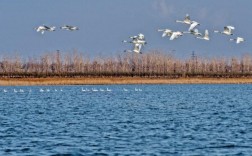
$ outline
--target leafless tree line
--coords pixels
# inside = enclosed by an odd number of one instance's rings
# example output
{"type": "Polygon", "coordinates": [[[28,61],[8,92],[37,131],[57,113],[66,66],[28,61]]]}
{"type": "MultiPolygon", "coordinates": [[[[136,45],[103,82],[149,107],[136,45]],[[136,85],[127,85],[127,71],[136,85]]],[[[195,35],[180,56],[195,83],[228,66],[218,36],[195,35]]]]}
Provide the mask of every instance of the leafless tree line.
{"type": "Polygon", "coordinates": [[[107,58],[99,57],[91,59],[82,55],[81,53],[75,52],[67,54],[62,54],[59,52],[53,52],[49,54],[46,54],[38,58],[34,58],[22,59],[18,56],[12,57],[3,57],[0,61],[0,76],[3,77],[79,77],[153,77],[157,78],[162,77],[172,78],[187,77],[252,77],[252,58],[250,55],[246,55],[240,58],[233,58],[229,59],[221,58],[216,58],[206,59],[198,57],[194,57],[186,59],[178,59],[169,54],[164,53],[157,51],[153,51],[141,55],[132,53],[123,53],[116,56],[107,58]]]}

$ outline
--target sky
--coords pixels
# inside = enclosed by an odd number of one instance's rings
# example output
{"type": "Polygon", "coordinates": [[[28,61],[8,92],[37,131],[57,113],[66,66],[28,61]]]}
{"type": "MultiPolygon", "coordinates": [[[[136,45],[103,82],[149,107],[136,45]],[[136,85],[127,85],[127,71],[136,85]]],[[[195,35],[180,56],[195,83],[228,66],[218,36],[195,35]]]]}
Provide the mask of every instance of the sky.
{"type": "Polygon", "coordinates": [[[94,56],[113,56],[123,53],[124,50],[132,48],[127,44],[123,44],[122,40],[126,39],[130,36],[140,33],[144,34],[148,43],[144,48],[142,53],[155,50],[171,54],[177,57],[182,58],[190,57],[193,50],[198,56],[205,57],[225,57],[242,56],[246,54],[252,54],[252,31],[250,30],[252,26],[252,17],[251,0],[212,0],[210,1],[204,0],[136,0],[46,0],[0,0],[0,19],[1,23],[0,36],[0,56],[11,55],[17,54],[24,57],[34,56],[38,56],[58,50],[65,52],[72,52],[75,50],[85,55],[94,56]],[[162,33],[156,31],[160,28],[168,28],[177,31],[186,31],[188,26],[180,23],[176,23],[175,20],[182,19],[188,13],[192,19],[200,23],[199,31],[204,32],[205,28],[209,30],[211,39],[210,41],[199,40],[190,35],[186,34],[177,40],[171,41],[167,38],[161,38],[162,33]],[[46,32],[42,35],[33,29],[42,24],[59,27],[65,24],[78,26],[80,30],[73,32],[65,31],[58,29],[54,32],[46,32]],[[229,41],[231,37],[220,34],[214,34],[212,30],[222,30],[225,25],[231,25],[235,27],[233,38],[238,36],[246,38],[246,42],[238,45],[229,41]]]}

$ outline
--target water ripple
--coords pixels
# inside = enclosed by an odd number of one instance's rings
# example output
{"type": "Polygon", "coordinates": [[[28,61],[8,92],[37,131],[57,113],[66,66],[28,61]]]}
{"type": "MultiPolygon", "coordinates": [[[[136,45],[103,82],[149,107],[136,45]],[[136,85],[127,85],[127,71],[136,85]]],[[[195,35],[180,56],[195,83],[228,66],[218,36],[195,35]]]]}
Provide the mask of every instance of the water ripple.
{"type": "Polygon", "coordinates": [[[250,92],[252,89],[252,85],[125,85],[103,86],[57,86],[43,87],[50,89],[50,92],[39,92],[40,86],[32,87],[22,87],[24,91],[33,90],[29,93],[12,93],[10,91],[18,87],[0,87],[0,91],[6,88],[9,92],[6,93],[0,92],[0,155],[37,155],[60,156],[105,155],[217,155],[250,155],[252,152],[252,137],[251,133],[252,129],[252,107],[251,103],[252,95],[250,92]],[[90,89],[93,88],[110,88],[113,92],[82,92],[81,87],[90,89]],[[141,88],[143,92],[135,92],[133,88],[141,88]],[[52,92],[56,89],[58,90],[63,89],[63,92],[52,92]],[[125,87],[128,91],[123,91],[125,87]]]}

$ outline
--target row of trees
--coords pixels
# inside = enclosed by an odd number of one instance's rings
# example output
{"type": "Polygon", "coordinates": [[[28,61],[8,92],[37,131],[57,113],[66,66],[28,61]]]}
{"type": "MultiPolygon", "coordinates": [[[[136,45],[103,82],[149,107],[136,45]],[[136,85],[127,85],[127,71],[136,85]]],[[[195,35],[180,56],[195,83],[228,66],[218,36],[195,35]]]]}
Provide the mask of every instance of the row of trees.
{"type": "Polygon", "coordinates": [[[188,59],[178,59],[169,54],[156,51],[152,51],[141,55],[132,53],[125,53],[117,55],[118,56],[108,58],[100,57],[92,59],[84,56],[80,53],[75,52],[67,54],[61,54],[59,51],[44,55],[38,58],[34,58],[22,59],[18,56],[12,57],[3,57],[0,61],[0,77],[51,77],[55,76],[64,77],[88,77],[86,76],[95,77],[120,77],[124,76],[129,77],[135,76],[142,77],[167,77],[171,78],[182,77],[247,77],[252,76],[252,57],[248,55],[241,58],[230,58],[232,59],[218,58],[206,59],[194,56],[188,59]]]}

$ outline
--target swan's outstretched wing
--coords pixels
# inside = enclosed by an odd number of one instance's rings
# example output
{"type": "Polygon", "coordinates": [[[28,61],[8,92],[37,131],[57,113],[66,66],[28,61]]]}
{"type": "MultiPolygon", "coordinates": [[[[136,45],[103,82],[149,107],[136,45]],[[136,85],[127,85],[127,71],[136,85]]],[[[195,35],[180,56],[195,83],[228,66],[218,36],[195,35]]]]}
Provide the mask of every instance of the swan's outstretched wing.
{"type": "Polygon", "coordinates": [[[236,43],[238,44],[246,40],[243,39],[245,38],[238,37],[237,36],[236,43]]]}
{"type": "Polygon", "coordinates": [[[226,25],[224,28],[224,32],[230,32],[230,30],[226,25]]]}
{"type": "Polygon", "coordinates": [[[169,36],[173,35],[172,34],[172,30],[168,29],[165,29],[163,32],[162,37],[169,36]]]}
{"type": "Polygon", "coordinates": [[[134,48],[133,51],[137,53],[142,53],[140,52],[141,50],[142,44],[134,44],[134,48]]]}
{"type": "Polygon", "coordinates": [[[209,38],[209,33],[207,29],[205,31],[205,37],[209,38]]]}
{"type": "Polygon", "coordinates": [[[138,39],[144,39],[145,38],[143,34],[139,33],[141,34],[138,34],[138,39]]]}
{"type": "Polygon", "coordinates": [[[189,28],[189,31],[191,31],[198,25],[200,24],[197,22],[192,22],[192,23],[189,28]]]}
{"type": "Polygon", "coordinates": [[[45,25],[44,26],[45,29],[50,29],[50,27],[45,25]]]}
{"type": "Polygon", "coordinates": [[[178,32],[173,32],[170,38],[170,40],[175,40],[173,39],[178,38],[179,35],[178,32]]]}
{"type": "Polygon", "coordinates": [[[226,26],[228,29],[233,30],[236,28],[232,26],[226,26]]]}
{"type": "Polygon", "coordinates": [[[224,28],[224,32],[232,33],[230,32],[235,29],[233,26],[225,26],[224,28]]]}

